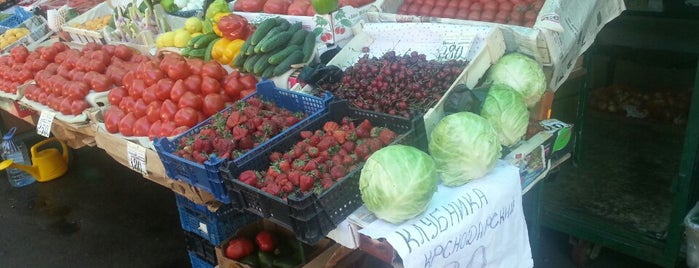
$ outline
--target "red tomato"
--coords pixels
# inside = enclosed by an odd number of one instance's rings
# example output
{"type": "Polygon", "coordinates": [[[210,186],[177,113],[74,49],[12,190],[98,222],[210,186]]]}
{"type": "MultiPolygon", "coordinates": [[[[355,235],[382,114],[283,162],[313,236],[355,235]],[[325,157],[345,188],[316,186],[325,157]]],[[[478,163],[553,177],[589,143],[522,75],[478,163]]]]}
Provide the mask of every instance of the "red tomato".
{"type": "Polygon", "coordinates": [[[113,65],[111,65],[111,66],[107,68],[106,74],[108,75],[110,79],[115,85],[122,86],[123,84],[123,77],[125,76],[126,72],[123,68],[113,65]]]}
{"type": "Polygon", "coordinates": [[[448,2],[451,2],[448,0],[436,0],[435,3],[435,7],[439,7],[443,8],[447,6],[448,2]]]}
{"type": "Polygon", "coordinates": [[[225,108],[225,104],[224,99],[220,94],[216,93],[212,93],[205,96],[203,102],[203,106],[202,111],[206,117],[209,117],[215,114],[219,111],[225,108]]]}
{"type": "Polygon", "coordinates": [[[137,118],[140,117],[142,117],[146,115],[147,106],[148,104],[142,99],[137,99],[134,104],[133,111],[132,111],[137,118]]]}
{"type": "Polygon", "coordinates": [[[149,122],[145,116],[139,118],[134,122],[133,127],[133,135],[136,136],[147,136],[151,126],[151,123],[149,122]]]}
{"type": "Polygon", "coordinates": [[[509,18],[510,13],[509,11],[501,10],[497,12],[495,16],[495,21],[499,23],[505,23],[509,18]]]}
{"type": "Polygon", "coordinates": [[[439,7],[435,6],[430,12],[429,16],[434,17],[441,17],[444,10],[444,8],[443,7],[439,7]]]}
{"type": "Polygon", "coordinates": [[[479,2],[473,2],[469,8],[470,11],[482,11],[483,9],[483,4],[479,2]]]}
{"type": "Polygon", "coordinates": [[[490,11],[497,12],[499,9],[499,3],[497,2],[492,1],[488,1],[483,3],[483,10],[486,11],[490,11]]]}
{"type": "Polygon", "coordinates": [[[436,1],[437,0],[424,0],[422,6],[428,6],[433,7],[435,5],[436,1]]]}
{"type": "Polygon", "coordinates": [[[144,102],[149,103],[159,100],[157,98],[157,85],[151,85],[145,89],[141,97],[141,100],[142,98],[144,102]]]}
{"type": "Polygon", "coordinates": [[[118,107],[128,113],[133,112],[133,109],[136,101],[133,97],[129,96],[124,96],[126,97],[123,97],[118,107]]]}
{"type": "Polygon", "coordinates": [[[513,4],[511,2],[507,1],[503,2],[500,2],[499,5],[499,9],[497,10],[502,11],[511,12],[513,8],[513,4]]]}
{"type": "Polygon", "coordinates": [[[202,109],[203,104],[203,100],[201,96],[188,91],[186,91],[179,100],[178,104],[178,108],[190,107],[198,111],[202,109]]]}
{"type": "Polygon", "coordinates": [[[160,137],[170,137],[173,131],[177,126],[175,125],[174,121],[162,121],[161,126],[161,130],[160,137]]]}
{"type": "Polygon", "coordinates": [[[495,11],[491,10],[485,10],[481,12],[481,16],[480,20],[482,21],[491,22],[495,20],[495,11]]]}
{"type": "Polygon", "coordinates": [[[517,25],[521,25],[523,20],[523,13],[516,10],[513,10],[510,14],[508,23],[511,24],[517,25]]]}
{"type": "Polygon", "coordinates": [[[202,95],[207,95],[211,93],[219,93],[221,90],[221,86],[219,82],[219,80],[206,76],[202,76],[201,87],[201,91],[202,95]]]}
{"type": "Polygon", "coordinates": [[[442,17],[447,18],[456,18],[456,15],[458,10],[456,8],[452,8],[449,7],[445,8],[442,14],[442,17]]]}
{"type": "Polygon", "coordinates": [[[97,92],[103,92],[109,90],[112,86],[112,81],[110,80],[108,76],[101,74],[95,74],[92,79],[91,84],[92,88],[97,92]]]}
{"type": "Polygon", "coordinates": [[[219,63],[215,61],[211,61],[204,63],[201,69],[201,75],[203,76],[202,79],[207,76],[216,80],[217,81],[221,81],[219,80],[223,79],[226,74],[226,70],[219,63]]]}
{"type": "Polygon", "coordinates": [[[531,9],[537,12],[540,11],[545,3],[545,1],[543,0],[537,0],[531,3],[531,9]]]}
{"type": "Polygon", "coordinates": [[[114,51],[114,56],[126,61],[130,60],[130,59],[133,55],[134,54],[132,49],[122,44],[118,45],[117,45],[114,51]]]}
{"type": "Polygon", "coordinates": [[[192,74],[200,75],[204,64],[203,60],[196,58],[190,58],[192,59],[188,59],[187,62],[191,71],[192,74]]]}
{"type": "MultiPolygon", "coordinates": [[[[446,8],[450,9],[453,9],[455,13],[459,6],[460,1],[452,0],[450,1],[448,1],[447,4],[446,8]]],[[[445,10],[446,11],[448,9],[445,9],[445,10]]]]}
{"type": "Polygon", "coordinates": [[[422,5],[419,9],[417,14],[420,16],[429,16],[430,12],[431,13],[433,5],[422,5]]]}
{"type": "Polygon", "coordinates": [[[122,87],[119,86],[112,88],[110,92],[108,94],[108,100],[111,105],[113,105],[118,106],[122,99],[127,93],[125,89],[122,87]]]}
{"type": "Polygon", "coordinates": [[[89,87],[86,83],[79,81],[72,81],[66,83],[66,88],[64,94],[66,97],[72,100],[81,100],[85,98],[85,97],[89,92],[89,87]]]}
{"type": "Polygon", "coordinates": [[[133,113],[129,112],[119,121],[118,128],[120,133],[125,136],[133,136],[133,127],[136,120],[137,119],[133,113]]]}
{"type": "Polygon", "coordinates": [[[71,110],[72,100],[68,98],[62,98],[60,103],[58,109],[59,112],[65,115],[69,115],[71,114],[71,110]]]}
{"type": "Polygon", "coordinates": [[[103,50],[97,50],[95,51],[94,51],[89,54],[90,62],[100,63],[104,66],[108,66],[111,62],[111,55],[107,52],[103,50]]]}
{"type": "Polygon", "coordinates": [[[160,110],[163,103],[159,101],[155,101],[148,104],[146,110],[146,117],[148,118],[149,122],[153,123],[160,120],[161,116],[160,110]]]}
{"type": "Polygon", "coordinates": [[[135,72],[133,71],[127,71],[124,75],[122,79],[122,83],[127,89],[130,88],[135,78],[135,72]]]}
{"type": "Polygon", "coordinates": [[[142,94],[146,87],[146,85],[144,81],[139,79],[134,79],[131,85],[128,89],[128,95],[134,98],[141,98],[142,94]]]}
{"type": "Polygon", "coordinates": [[[201,88],[202,86],[202,78],[200,75],[194,74],[188,77],[183,81],[186,88],[190,91],[197,94],[200,94],[202,90],[201,88]]]}
{"type": "Polygon", "coordinates": [[[161,79],[165,78],[165,74],[158,69],[157,68],[153,68],[144,72],[144,77],[142,78],[146,84],[148,86],[156,84],[161,79]]]}
{"type": "Polygon", "coordinates": [[[174,116],[177,111],[177,105],[170,100],[168,99],[164,101],[163,102],[160,109],[160,117],[161,121],[165,122],[170,121],[174,118],[174,116]]]}
{"type": "Polygon", "coordinates": [[[180,98],[188,91],[184,84],[183,80],[177,80],[173,85],[171,90],[170,93],[170,99],[174,102],[179,102],[180,98]]]}
{"type": "Polygon", "coordinates": [[[246,89],[256,89],[257,79],[255,76],[249,75],[241,75],[241,77],[239,79],[240,83],[242,83],[243,87],[246,89]]]}
{"type": "Polygon", "coordinates": [[[536,12],[532,10],[529,10],[524,13],[524,20],[527,21],[536,21],[537,17],[537,12],[536,12]]]}
{"type": "Polygon", "coordinates": [[[119,123],[121,120],[126,114],[124,111],[115,106],[111,106],[105,111],[104,116],[104,120],[105,126],[108,132],[111,133],[115,133],[119,132],[119,123]]]}
{"type": "Polygon", "coordinates": [[[171,131],[170,136],[175,136],[183,133],[190,129],[189,127],[184,126],[180,126],[175,128],[171,131]]]}
{"type": "Polygon", "coordinates": [[[420,7],[422,5],[415,3],[413,3],[409,5],[406,11],[406,14],[413,15],[417,15],[420,7]]]}
{"type": "Polygon", "coordinates": [[[173,62],[169,67],[166,72],[168,77],[171,79],[175,80],[180,79],[185,79],[189,76],[191,75],[191,71],[188,66],[186,61],[182,60],[178,60],[180,61],[173,62]]]}
{"type": "Polygon", "coordinates": [[[186,126],[190,128],[197,124],[198,122],[198,115],[196,110],[190,107],[184,107],[180,109],[175,113],[173,121],[174,121],[176,126],[186,126]]]}
{"type": "Polygon", "coordinates": [[[150,140],[154,140],[156,137],[160,137],[160,135],[162,123],[160,120],[158,120],[154,122],[153,121],[150,128],[148,132],[148,136],[150,140]]]}
{"type": "Polygon", "coordinates": [[[245,97],[254,93],[256,91],[251,89],[245,89],[247,90],[242,90],[240,93],[241,99],[245,97]]]}
{"type": "Polygon", "coordinates": [[[116,46],[112,45],[106,44],[108,45],[103,45],[100,51],[102,51],[108,53],[110,56],[114,54],[116,46]]]}
{"type": "Polygon", "coordinates": [[[82,100],[73,100],[71,106],[71,114],[74,115],[78,115],[82,113],[85,109],[89,108],[89,105],[85,100],[81,99],[82,100]]]}
{"type": "Polygon", "coordinates": [[[55,59],[54,58],[59,51],[54,47],[50,46],[48,46],[43,49],[40,54],[40,59],[41,59],[45,61],[51,62],[55,59]]]}
{"type": "Polygon", "coordinates": [[[156,83],[156,96],[158,100],[163,101],[170,98],[171,90],[173,86],[174,82],[168,78],[164,78],[162,79],[156,83]]]}
{"type": "Polygon", "coordinates": [[[470,11],[468,14],[467,19],[470,20],[480,20],[480,15],[481,15],[480,11],[470,11]]]}
{"type": "Polygon", "coordinates": [[[95,61],[88,61],[84,69],[87,71],[94,71],[100,73],[104,73],[106,70],[106,65],[101,62],[95,61]]]}

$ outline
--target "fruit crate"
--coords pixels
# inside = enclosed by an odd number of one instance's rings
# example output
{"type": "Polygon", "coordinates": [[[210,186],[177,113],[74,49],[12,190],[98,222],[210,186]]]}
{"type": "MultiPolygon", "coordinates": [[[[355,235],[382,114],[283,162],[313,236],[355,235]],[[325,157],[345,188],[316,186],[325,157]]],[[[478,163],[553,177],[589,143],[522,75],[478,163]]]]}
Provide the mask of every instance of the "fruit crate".
{"type": "Polygon", "coordinates": [[[190,257],[191,267],[194,268],[214,268],[216,264],[212,264],[203,259],[193,252],[189,251],[188,250],[189,259],[190,257]]]}
{"type": "Polygon", "coordinates": [[[255,215],[239,210],[231,205],[222,205],[214,212],[210,211],[206,205],[197,204],[180,195],[176,195],[176,201],[180,217],[181,228],[185,231],[191,232],[200,236],[212,244],[217,245],[231,236],[241,227],[257,219],[255,215]]]}
{"type": "Polygon", "coordinates": [[[104,2],[97,5],[86,12],[72,19],[61,26],[61,29],[69,34],[73,43],[84,44],[90,42],[94,42],[100,44],[106,44],[107,42],[102,32],[104,28],[100,30],[90,30],[74,27],[75,24],[81,24],[94,19],[113,13],[113,8],[108,2],[104,2]]]}
{"type": "Polygon", "coordinates": [[[351,108],[346,101],[337,101],[330,104],[329,112],[300,129],[287,136],[275,146],[267,149],[256,158],[241,165],[230,163],[221,167],[221,171],[229,191],[240,196],[242,206],[246,211],[271,220],[293,231],[298,239],[311,245],[324,237],[349,215],[362,205],[359,189],[359,177],[363,163],[336,182],[333,186],[319,194],[313,193],[304,194],[297,192],[288,196],[287,201],[242,182],[237,179],[244,170],[267,170],[270,164],[269,157],[272,152],[285,152],[292,148],[299,140],[300,132],[306,130],[314,131],[322,128],[327,121],[340,122],[342,118],[346,116],[350,118],[357,124],[367,118],[373,126],[386,127],[394,131],[397,135],[392,144],[418,145],[426,143],[424,123],[421,116],[410,119],[351,108]]]}
{"type": "Polygon", "coordinates": [[[200,236],[192,232],[184,231],[185,240],[187,249],[190,253],[193,253],[201,259],[206,261],[208,263],[218,263],[215,250],[215,246],[200,236]]]}
{"type": "Polygon", "coordinates": [[[41,16],[33,16],[30,18],[25,20],[16,27],[13,28],[25,27],[29,30],[30,33],[11,44],[1,50],[0,53],[4,53],[9,51],[13,47],[21,45],[27,46],[30,51],[32,50],[42,42],[48,39],[54,33],[48,26],[46,19],[41,16]]]}
{"type": "MultiPolygon", "coordinates": [[[[229,197],[219,173],[219,167],[225,162],[231,161],[220,159],[214,157],[201,164],[180,157],[174,154],[182,138],[196,134],[203,127],[209,125],[213,119],[209,118],[182,134],[172,139],[166,138],[155,139],[154,145],[169,177],[174,179],[183,181],[212,193],[217,200],[227,204],[234,203],[238,200],[234,197],[229,197]]],[[[296,112],[305,112],[307,117],[240,156],[232,161],[237,164],[243,163],[255,158],[261,152],[277,143],[278,141],[294,132],[295,130],[303,127],[313,120],[326,113],[328,103],[333,99],[332,95],[327,95],[323,98],[316,97],[305,94],[277,88],[271,80],[263,80],[256,85],[257,91],[240,101],[244,101],[253,96],[273,102],[278,106],[296,112]]],[[[223,113],[233,108],[229,107],[219,113],[223,113]]]]}

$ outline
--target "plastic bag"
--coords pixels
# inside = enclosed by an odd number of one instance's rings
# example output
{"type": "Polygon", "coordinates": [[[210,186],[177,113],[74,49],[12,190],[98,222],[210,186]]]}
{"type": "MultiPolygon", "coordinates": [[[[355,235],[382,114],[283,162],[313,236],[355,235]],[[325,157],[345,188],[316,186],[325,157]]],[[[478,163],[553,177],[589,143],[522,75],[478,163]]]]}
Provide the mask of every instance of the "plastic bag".
{"type": "Polygon", "coordinates": [[[699,202],[697,202],[695,206],[690,210],[685,218],[684,223],[686,228],[687,254],[687,263],[688,267],[693,268],[699,268],[699,202]]]}

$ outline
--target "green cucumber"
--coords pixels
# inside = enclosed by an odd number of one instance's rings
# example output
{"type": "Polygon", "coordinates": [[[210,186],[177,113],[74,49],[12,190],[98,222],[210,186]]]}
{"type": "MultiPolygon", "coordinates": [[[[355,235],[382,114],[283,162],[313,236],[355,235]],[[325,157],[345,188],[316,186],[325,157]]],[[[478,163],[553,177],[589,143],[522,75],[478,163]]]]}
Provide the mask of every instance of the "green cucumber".
{"type": "Polygon", "coordinates": [[[294,33],[302,29],[302,23],[300,22],[296,22],[292,24],[291,24],[288,30],[287,31],[294,33]]]}
{"type": "Polygon", "coordinates": [[[240,49],[240,53],[238,54],[245,54],[248,49],[251,45],[251,38],[247,38],[243,44],[240,49]]]}
{"type": "Polygon", "coordinates": [[[316,38],[314,34],[307,34],[304,41],[302,48],[303,56],[303,62],[308,62],[313,54],[313,50],[315,49],[316,43],[316,38]]]}
{"type": "Polygon", "coordinates": [[[280,21],[274,18],[270,18],[261,22],[257,27],[255,31],[248,39],[252,45],[256,45],[271,29],[279,25],[280,21]]]}
{"type": "Polygon", "coordinates": [[[262,72],[261,77],[268,78],[274,77],[273,76],[273,72],[277,65],[270,65],[262,72]]]}
{"type": "Polygon", "coordinates": [[[180,50],[180,55],[184,57],[188,57],[189,55],[189,51],[190,53],[191,49],[190,47],[185,47],[180,50]]]}
{"type": "Polygon", "coordinates": [[[303,52],[302,52],[298,50],[296,51],[295,51],[280,63],[275,68],[273,72],[273,76],[277,76],[282,74],[291,69],[291,65],[301,63],[304,56],[303,52]]]}
{"type": "Polygon", "coordinates": [[[204,56],[204,60],[206,61],[210,61],[212,60],[212,56],[211,53],[214,46],[216,42],[218,42],[221,38],[217,36],[218,37],[211,41],[210,41],[206,48],[206,50],[204,56]]]}
{"type": "Polygon", "coordinates": [[[242,71],[249,73],[252,73],[254,65],[256,62],[261,56],[261,54],[254,54],[246,59],[244,64],[243,67],[242,71]]]}
{"type": "Polygon", "coordinates": [[[270,30],[255,46],[254,52],[256,53],[260,53],[260,44],[261,44],[268,41],[267,40],[274,37],[278,34],[284,32],[288,29],[288,27],[284,27],[284,24],[277,26],[270,30]]]}
{"type": "Polygon", "coordinates": [[[188,54],[189,57],[204,59],[205,58],[205,54],[207,50],[207,48],[198,48],[196,49],[191,49],[188,54]]]}
{"type": "Polygon", "coordinates": [[[305,30],[299,30],[294,33],[289,43],[291,44],[289,45],[296,45],[301,46],[304,42],[305,38],[307,34],[309,34],[311,33],[305,30]]]}
{"type": "Polygon", "coordinates": [[[260,47],[260,52],[265,53],[272,51],[277,48],[278,48],[282,47],[288,44],[293,34],[293,33],[286,31],[278,34],[277,35],[270,38],[267,38],[257,45],[260,47]]]}
{"type": "Polygon", "coordinates": [[[291,45],[287,47],[278,52],[274,53],[273,55],[268,58],[268,63],[273,64],[277,64],[281,63],[281,62],[295,51],[300,49],[300,47],[296,45],[291,45]]]}
{"type": "Polygon", "coordinates": [[[239,53],[233,61],[233,65],[239,69],[242,69],[247,57],[244,53],[239,53]]]}
{"type": "Polygon", "coordinates": [[[255,63],[253,67],[253,73],[256,75],[260,76],[262,73],[270,64],[267,59],[272,56],[271,55],[270,53],[265,53],[267,54],[262,54],[260,57],[255,63]]]}
{"type": "Polygon", "coordinates": [[[192,47],[195,48],[203,48],[209,45],[209,43],[218,38],[220,38],[214,33],[210,33],[208,34],[202,34],[202,37],[200,38],[194,43],[192,47]]]}

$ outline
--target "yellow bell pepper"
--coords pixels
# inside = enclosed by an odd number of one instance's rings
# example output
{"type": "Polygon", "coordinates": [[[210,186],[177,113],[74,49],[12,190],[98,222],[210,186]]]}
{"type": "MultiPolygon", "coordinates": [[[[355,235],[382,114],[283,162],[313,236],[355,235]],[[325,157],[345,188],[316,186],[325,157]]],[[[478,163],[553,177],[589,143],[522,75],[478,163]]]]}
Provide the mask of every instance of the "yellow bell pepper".
{"type": "Polygon", "coordinates": [[[223,37],[223,33],[221,31],[218,27],[218,21],[223,17],[231,13],[229,12],[220,12],[222,13],[217,13],[212,19],[211,17],[212,26],[214,33],[216,33],[219,37],[223,37]]]}
{"type": "Polygon", "coordinates": [[[225,64],[222,60],[226,47],[231,41],[225,38],[221,38],[214,44],[211,51],[212,57],[214,59],[220,63],[225,64]]]}
{"type": "Polygon", "coordinates": [[[245,41],[242,39],[235,39],[228,43],[224,52],[224,59],[228,62],[224,64],[230,64],[235,58],[239,53],[243,44],[245,41]]]}

